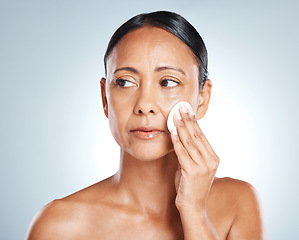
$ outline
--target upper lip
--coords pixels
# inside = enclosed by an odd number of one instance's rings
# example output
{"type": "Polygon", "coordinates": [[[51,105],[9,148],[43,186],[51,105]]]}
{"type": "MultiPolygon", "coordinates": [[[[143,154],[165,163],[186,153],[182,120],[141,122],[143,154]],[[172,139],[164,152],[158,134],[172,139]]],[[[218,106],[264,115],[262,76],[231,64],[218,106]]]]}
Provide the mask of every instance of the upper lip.
{"type": "Polygon", "coordinates": [[[162,132],[163,130],[150,126],[140,126],[136,128],[135,128],[129,131],[132,131],[130,132],[137,131],[142,131],[147,132],[156,131],[160,131],[162,132]]]}

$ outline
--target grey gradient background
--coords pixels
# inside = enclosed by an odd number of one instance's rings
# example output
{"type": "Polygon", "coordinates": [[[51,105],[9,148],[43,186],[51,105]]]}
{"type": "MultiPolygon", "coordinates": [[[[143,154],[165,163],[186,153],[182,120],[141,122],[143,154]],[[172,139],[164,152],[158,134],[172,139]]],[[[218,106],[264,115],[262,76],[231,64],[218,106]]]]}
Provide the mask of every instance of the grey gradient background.
{"type": "Polygon", "coordinates": [[[0,0],[1,37],[0,42],[0,99],[1,110],[0,127],[0,178],[1,200],[0,209],[0,240],[23,239],[32,218],[39,209],[53,199],[63,197],[109,176],[118,170],[118,148],[109,133],[109,128],[101,107],[99,80],[104,74],[102,58],[109,39],[116,28],[126,20],[139,13],[157,10],[169,10],[177,12],[185,17],[198,29],[205,41],[209,52],[209,70],[213,85],[213,93],[208,114],[201,122],[205,133],[221,160],[218,176],[229,176],[251,182],[257,189],[264,204],[266,224],[269,239],[298,239],[298,166],[298,89],[298,44],[299,40],[298,25],[298,1],[285,0],[267,1],[212,0],[208,1],[118,1],[28,1],[0,0]]]}

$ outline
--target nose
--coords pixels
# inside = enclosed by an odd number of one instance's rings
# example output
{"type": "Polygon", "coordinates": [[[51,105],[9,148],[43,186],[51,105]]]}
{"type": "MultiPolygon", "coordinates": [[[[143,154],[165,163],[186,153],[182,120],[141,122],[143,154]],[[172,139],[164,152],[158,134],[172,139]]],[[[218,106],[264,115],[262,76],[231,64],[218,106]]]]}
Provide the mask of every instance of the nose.
{"type": "Polygon", "coordinates": [[[138,115],[142,114],[146,115],[153,114],[157,114],[159,110],[158,111],[158,107],[156,104],[157,98],[156,100],[155,91],[152,90],[147,88],[148,89],[142,89],[142,91],[140,91],[134,108],[134,113],[138,115]]]}

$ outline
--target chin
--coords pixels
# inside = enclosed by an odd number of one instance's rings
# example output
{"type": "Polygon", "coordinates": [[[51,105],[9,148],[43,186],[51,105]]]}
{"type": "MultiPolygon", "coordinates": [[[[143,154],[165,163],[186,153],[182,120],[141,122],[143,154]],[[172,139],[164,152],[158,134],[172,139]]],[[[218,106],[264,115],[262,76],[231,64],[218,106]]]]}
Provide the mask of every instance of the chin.
{"type": "Polygon", "coordinates": [[[132,146],[127,152],[136,159],[140,160],[141,161],[152,161],[160,159],[167,155],[173,151],[174,151],[172,145],[169,146],[168,144],[161,144],[157,146],[157,144],[142,144],[137,144],[139,145],[132,146]]]}

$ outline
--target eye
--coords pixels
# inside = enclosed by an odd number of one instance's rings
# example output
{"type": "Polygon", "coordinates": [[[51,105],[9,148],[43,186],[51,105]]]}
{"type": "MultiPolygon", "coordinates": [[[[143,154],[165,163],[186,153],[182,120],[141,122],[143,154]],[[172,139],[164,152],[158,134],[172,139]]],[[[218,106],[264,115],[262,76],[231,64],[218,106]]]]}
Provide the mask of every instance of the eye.
{"type": "Polygon", "coordinates": [[[165,79],[161,81],[160,84],[161,86],[166,87],[170,87],[168,88],[174,87],[180,84],[179,82],[174,80],[169,79],[165,79]]]}
{"type": "Polygon", "coordinates": [[[130,81],[123,79],[116,79],[115,81],[115,85],[119,85],[117,86],[122,87],[124,88],[136,86],[136,84],[130,81]]]}

